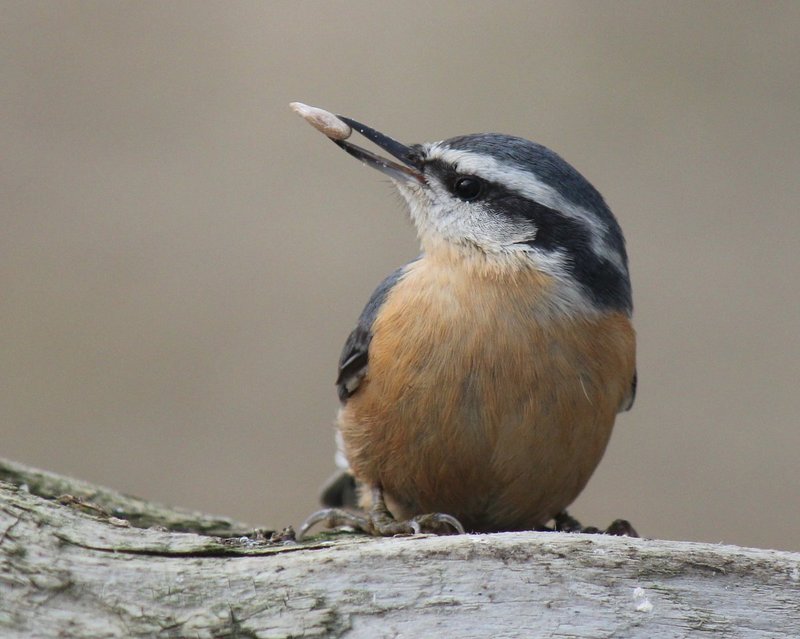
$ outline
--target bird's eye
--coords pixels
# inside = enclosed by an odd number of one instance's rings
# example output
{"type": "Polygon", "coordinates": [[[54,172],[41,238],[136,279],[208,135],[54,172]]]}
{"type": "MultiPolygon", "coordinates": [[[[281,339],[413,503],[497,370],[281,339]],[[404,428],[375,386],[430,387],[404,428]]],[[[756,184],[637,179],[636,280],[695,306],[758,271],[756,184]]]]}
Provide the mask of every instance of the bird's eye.
{"type": "Polygon", "coordinates": [[[472,201],[478,198],[483,194],[484,188],[484,182],[479,178],[472,176],[463,176],[456,179],[453,185],[453,193],[460,199],[466,201],[472,201]]]}

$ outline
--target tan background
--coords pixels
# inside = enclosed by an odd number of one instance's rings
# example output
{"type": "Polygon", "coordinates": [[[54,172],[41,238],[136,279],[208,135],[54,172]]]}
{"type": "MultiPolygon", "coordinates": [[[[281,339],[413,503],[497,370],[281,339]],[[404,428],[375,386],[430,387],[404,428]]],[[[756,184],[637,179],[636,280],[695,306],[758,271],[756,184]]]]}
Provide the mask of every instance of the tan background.
{"type": "Polygon", "coordinates": [[[341,345],[375,283],[417,252],[414,233],[386,180],[347,157],[288,111],[287,102],[297,99],[346,113],[410,143],[491,129],[536,139],[556,149],[590,178],[607,197],[627,233],[632,263],[639,342],[640,391],[636,408],[621,418],[605,460],[572,513],[598,525],[626,515],[648,536],[800,549],[800,387],[800,2],[705,3],[418,3],[365,1],[348,3],[2,2],[0,150],[1,171],[0,298],[0,454],[151,498],[277,526],[299,522],[315,505],[317,487],[332,470],[335,365],[341,345]]]}

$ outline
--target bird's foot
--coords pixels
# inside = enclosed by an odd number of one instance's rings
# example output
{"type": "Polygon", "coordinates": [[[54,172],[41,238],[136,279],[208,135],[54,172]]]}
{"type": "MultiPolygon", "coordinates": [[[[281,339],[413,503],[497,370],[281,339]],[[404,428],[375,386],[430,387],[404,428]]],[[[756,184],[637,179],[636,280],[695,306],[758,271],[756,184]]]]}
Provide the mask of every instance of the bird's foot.
{"type": "Polygon", "coordinates": [[[368,519],[365,515],[337,508],[326,508],[312,513],[301,525],[297,537],[298,540],[303,540],[310,529],[319,523],[324,522],[326,528],[335,528],[344,526],[352,528],[355,530],[364,531],[369,524],[368,519]]]}
{"type": "Polygon", "coordinates": [[[563,511],[554,517],[554,525],[553,530],[563,532],[575,532],[591,534],[605,534],[617,536],[639,537],[638,533],[628,521],[623,519],[615,519],[604,531],[594,526],[588,526],[584,527],[581,523],[565,511],[563,511]]]}
{"type": "Polygon", "coordinates": [[[373,494],[373,502],[369,513],[358,513],[335,508],[319,510],[308,517],[301,526],[297,538],[301,541],[312,527],[323,522],[327,528],[346,526],[372,536],[386,536],[423,534],[427,533],[440,535],[453,533],[464,534],[465,530],[462,524],[453,516],[443,513],[428,513],[404,520],[396,520],[386,506],[381,489],[374,489],[373,494]]]}
{"type": "Polygon", "coordinates": [[[440,535],[456,533],[459,534],[465,534],[465,529],[458,519],[446,513],[428,513],[403,521],[395,521],[394,523],[411,528],[414,534],[421,534],[428,533],[440,535]]]}
{"type": "Polygon", "coordinates": [[[308,531],[317,524],[322,523],[328,528],[333,528],[345,526],[372,536],[386,536],[424,534],[464,534],[465,530],[460,522],[453,516],[443,513],[430,513],[403,520],[396,520],[389,514],[371,512],[364,514],[338,509],[330,508],[317,511],[308,517],[301,526],[297,537],[298,541],[304,539],[308,531]]]}

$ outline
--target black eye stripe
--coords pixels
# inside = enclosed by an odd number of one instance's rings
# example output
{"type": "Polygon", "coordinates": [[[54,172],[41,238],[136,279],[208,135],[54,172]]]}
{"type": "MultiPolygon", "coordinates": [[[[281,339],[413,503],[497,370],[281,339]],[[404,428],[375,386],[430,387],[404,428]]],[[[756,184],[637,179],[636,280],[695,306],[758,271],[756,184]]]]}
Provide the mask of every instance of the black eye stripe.
{"type": "Polygon", "coordinates": [[[498,185],[490,182],[481,177],[471,174],[459,172],[457,165],[448,164],[438,159],[425,160],[424,172],[435,176],[454,196],[463,201],[468,202],[486,198],[496,194],[498,185]]]}

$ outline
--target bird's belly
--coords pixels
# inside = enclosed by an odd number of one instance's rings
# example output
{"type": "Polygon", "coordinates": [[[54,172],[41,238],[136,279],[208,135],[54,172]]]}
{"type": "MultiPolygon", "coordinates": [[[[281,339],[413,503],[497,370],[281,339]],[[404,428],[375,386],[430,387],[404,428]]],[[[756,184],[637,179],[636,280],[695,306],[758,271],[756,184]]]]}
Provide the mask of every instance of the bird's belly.
{"type": "MultiPolygon", "coordinates": [[[[431,511],[452,513],[471,530],[523,529],[541,525],[574,500],[585,485],[604,452],[617,413],[629,391],[634,369],[634,336],[627,316],[617,313],[570,321],[535,321],[528,305],[506,298],[496,289],[485,291],[473,283],[462,297],[453,285],[426,291],[425,280],[408,279],[394,288],[373,328],[367,376],[340,412],[339,422],[349,462],[356,478],[369,485],[381,485],[395,516],[405,517],[431,511]]],[[[533,294],[522,298],[537,302],[533,294]]]]}

